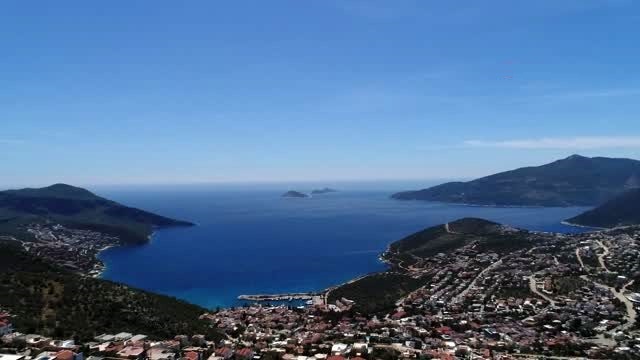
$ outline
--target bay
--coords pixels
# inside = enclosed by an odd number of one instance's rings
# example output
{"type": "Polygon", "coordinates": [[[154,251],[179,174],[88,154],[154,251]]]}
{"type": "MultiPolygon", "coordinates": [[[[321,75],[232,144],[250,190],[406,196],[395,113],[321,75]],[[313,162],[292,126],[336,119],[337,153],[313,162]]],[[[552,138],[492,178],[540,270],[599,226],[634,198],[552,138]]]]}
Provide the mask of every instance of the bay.
{"type": "Polygon", "coordinates": [[[109,248],[99,255],[107,267],[102,277],[151,291],[173,296],[210,308],[238,305],[237,296],[243,294],[297,292],[319,290],[347,281],[357,276],[386,269],[377,257],[392,242],[427,227],[466,217],[478,217],[532,230],[562,232],[580,232],[584,230],[559,223],[587,209],[578,207],[555,208],[482,207],[426,202],[393,200],[389,198],[392,191],[386,189],[364,190],[353,189],[306,198],[284,198],[280,196],[286,189],[248,187],[221,189],[215,186],[184,186],[180,187],[149,187],[98,189],[99,194],[122,203],[171,217],[196,222],[196,227],[163,229],[156,232],[149,243],[141,246],[109,248]]]}

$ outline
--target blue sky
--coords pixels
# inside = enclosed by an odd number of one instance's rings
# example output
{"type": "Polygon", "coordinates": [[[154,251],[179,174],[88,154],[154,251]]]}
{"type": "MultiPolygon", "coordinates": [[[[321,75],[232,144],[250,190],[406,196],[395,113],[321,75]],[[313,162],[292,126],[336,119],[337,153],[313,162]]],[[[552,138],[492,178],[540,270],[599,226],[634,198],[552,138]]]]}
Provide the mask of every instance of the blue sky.
{"type": "Polygon", "coordinates": [[[520,166],[540,164],[573,154],[640,158],[640,80],[638,36],[640,25],[640,2],[631,0],[443,1],[410,0],[216,1],[79,1],[45,2],[11,0],[0,3],[0,175],[0,185],[28,186],[59,182],[95,184],[414,179],[468,178],[520,166]]]}

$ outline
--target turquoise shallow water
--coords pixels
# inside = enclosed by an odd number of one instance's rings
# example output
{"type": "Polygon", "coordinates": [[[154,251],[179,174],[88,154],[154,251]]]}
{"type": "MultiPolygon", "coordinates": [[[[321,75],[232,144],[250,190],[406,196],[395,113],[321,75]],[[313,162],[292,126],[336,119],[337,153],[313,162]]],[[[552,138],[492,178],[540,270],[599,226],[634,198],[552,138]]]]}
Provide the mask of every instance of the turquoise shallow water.
{"type": "Polygon", "coordinates": [[[99,255],[107,266],[104,278],[184,299],[210,308],[238,304],[236,297],[241,294],[270,293],[317,290],[343,282],[362,274],[383,270],[385,266],[378,261],[378,255],[392,242],[423,228],[468,216],[479,217],[528,229],[545,231],[578,232],[585,230],[559,224],[562,220],[582,212],[586,208],[512,208],[480,207],[422,202],[406,202],[388,199],[391,191],[345,191],[304,199],[289,199],[279,197],[283,191],[251,189],[221,190],[203,187],[184,187],[172,189],[109,189],[97,193],[128,205],[197,223],[196,227],[159,230],[145,246],[110,248],[99,255]]]}

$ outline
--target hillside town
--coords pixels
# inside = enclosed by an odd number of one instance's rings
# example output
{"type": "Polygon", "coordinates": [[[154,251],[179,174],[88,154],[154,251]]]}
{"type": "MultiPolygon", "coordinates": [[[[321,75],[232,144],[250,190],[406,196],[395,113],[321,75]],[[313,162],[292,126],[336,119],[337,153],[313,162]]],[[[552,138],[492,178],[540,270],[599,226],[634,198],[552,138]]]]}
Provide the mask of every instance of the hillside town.
{"type": "MultiPolygon", "coordinates": [[[[90,341],[51,338],[36,334],[28,334],[12,327],[10,309],[5,309],[0,318],[2,341],[0,360],[153,359],[223,360],[228,359],[280,359],[293,360],[322,359],[522,359],[527,358],[572,359],[640,359],[640,328],[637,321],[640,298],[636,281],[640,272],[640,228],[628,228],[571,235],[531,232],[525,240],[532,245],[513,251],[482,251],[478,243],[473,241],[446,254],[442,253],[418,259],[408,267],[396,266],[395,270],[425,281],[422,286],[399,299],[390,311],[373,314],[359,313],[357,302],[343,297],[329,303],[327,295],[298,307],[286,301],[275,304],[255,302],[201,314],[200,319],[223,335],[222,340],[215,341],[202,335],[188,336],[177,333],[173,339],[152,339],[144,335],[128,333],[126,328],[115,334],[100,334],[90,341]]],[[[68,243],[59,236],[61,229],[39,228],[37,236],[53,243],[68,243]]],[[[72,238],[81,235],[71,232],[63,232],[72,238]]]]}
{"type": "Polygon", "coordinates": [[[33,241],[20,241],[26,251],[38,257],[46,259],[71,271],[94,277],[98,277],[104,270],[104,264],[97,257],[100,251],[121,244],[119,237],[92,230],[72,228],[56,222],[48,222],[44,223],[32,223],[21,226],[23,230],[32,237],[33,241]]]}

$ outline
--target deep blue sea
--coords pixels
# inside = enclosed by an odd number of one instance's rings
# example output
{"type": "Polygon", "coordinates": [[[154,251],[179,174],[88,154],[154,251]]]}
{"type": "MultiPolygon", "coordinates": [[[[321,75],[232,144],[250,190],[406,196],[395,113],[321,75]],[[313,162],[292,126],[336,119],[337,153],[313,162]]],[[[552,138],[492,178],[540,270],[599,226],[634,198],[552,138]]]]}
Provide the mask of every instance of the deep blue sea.
{"type": "Polygon", "coordinates": [[[108,265],[103,277],[140,288],[173,296],[210,308],[235,305],[239,294],[272,293],[319,290],[367,273],[383,270],[385,266],[378,259],[378,255],[392,242],[423,228],[468,216],[479,217],[533,230],[569,232],[578,232],[584,230],[559,224],[562,220],[582,212],[587,208],[514,208],[480,207],[411,201],[399,201],[388,198],[394,190],[346,190],[305,199],[284,198],[280,196],[288,188],[269,188],[221,189],[214,186],[183,187],[174,188],[118,188],[95,190],[98,194],[125,204],[172,217],[198,223],[195,227],[158,230],[148,245],[112,248],[101,253],[100,258],[108,265]]]}

